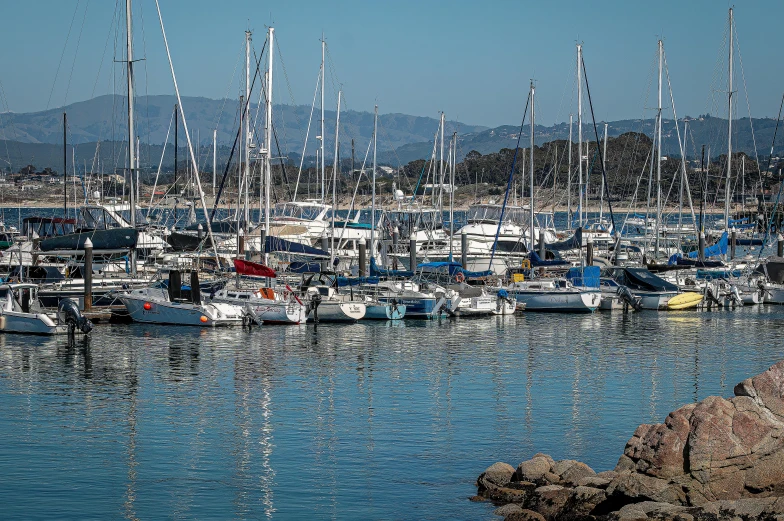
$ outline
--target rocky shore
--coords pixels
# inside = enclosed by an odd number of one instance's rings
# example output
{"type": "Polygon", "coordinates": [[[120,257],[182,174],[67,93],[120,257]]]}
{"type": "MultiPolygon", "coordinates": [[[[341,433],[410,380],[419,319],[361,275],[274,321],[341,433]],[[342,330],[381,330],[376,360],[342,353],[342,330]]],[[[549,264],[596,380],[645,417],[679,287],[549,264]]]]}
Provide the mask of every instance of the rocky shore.
{"type": "Polygon", "coordinates": [[[641,424],[628,442],[614,469],[598,473],[585,464],[574,460],[556,461],[546,454],[538,454],[514,467],[502,461],[491,466],[477,478],[478,495],[471,499],[478,501],[491,500],[500,506],[495,513],[509,521],[573,521],[604,520],[621,521],[654,520],[663,521],[784,520],[784,360],[761,374],[735,385],[733,398],[709,397],[695,404],[686,405],[670,413],[662,424],[641,424]]]}

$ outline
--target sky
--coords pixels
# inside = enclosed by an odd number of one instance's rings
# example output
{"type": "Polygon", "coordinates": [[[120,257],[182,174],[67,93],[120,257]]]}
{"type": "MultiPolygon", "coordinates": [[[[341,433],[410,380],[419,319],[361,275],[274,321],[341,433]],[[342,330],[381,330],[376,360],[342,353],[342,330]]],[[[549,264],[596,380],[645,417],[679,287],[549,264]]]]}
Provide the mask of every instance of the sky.
{"type": "MultiPolygon", "coordinates": [[[[381,112],[436,117],[443,110],[448,118],[479,126],[519,125],[531,79],[535,80],[537,123],[548,124],[565,121],[576,111],[575,44],[581,41],[597,121],[652,117],[656,106],[656,47],[662,36],[678,116],[709,114],[726,117],[728,7],[735,5],[737,117],[776,117],[784,84],[784,70],[778,65],[777,22],[784,13],[784,1],[766,0],[735,3],[713,0],[638,2],[598,0],[574,2],[396,0],[392,1],[289,1],[283,2],[191,0],[159,0],[181,95],[236,98],[240,95],[245,29],[252,29],[255,52],[261,51],[267,26],[275,26],[275,103],[311,105],[321,58],[320,39],[323,32],[328,48],[327,107],[334,107],[338,85],[343,86],[344,108],[370,112],[377,103],[381,112]]],[[[0,111],[27,112],[45,110],[108,93],[124,93],[121,76],[124,39],[125,0],[71,0],[24,2],[3,0],[0,47],[0,111]]],[[[133,0],[135,57],[138,57],[136,94],[174,94],[154,0],[133,0]]],[[[665,109],[670,111],[669,94],[665,94],[665,109]]]]}

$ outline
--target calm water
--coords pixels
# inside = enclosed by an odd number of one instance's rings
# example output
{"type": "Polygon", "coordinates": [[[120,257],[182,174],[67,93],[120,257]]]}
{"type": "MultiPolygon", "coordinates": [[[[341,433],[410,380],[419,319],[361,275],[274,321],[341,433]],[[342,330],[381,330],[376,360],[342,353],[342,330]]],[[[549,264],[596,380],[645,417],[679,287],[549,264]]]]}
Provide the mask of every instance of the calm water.
{"type": "Polygon", "coordinates": [[[571,316],[535,314],[487,319],[307,326],[211,330],[134,325],[98,326],[89,339],[69,347],[66,340],[0,335],[0,508],[7,519],[129,519],[178,518],[211,519],[494,519],[491,505],[468,502],[477,474],[497,459],[515,464],[538,451],[583,460],[598,470],[611,469],[638,423],[660,421],[676,406],[715,394],[730,395],[735,382],[762,371],[782,357],[784,308],[760,307],[735,312],[606,314],[571,316]]]}

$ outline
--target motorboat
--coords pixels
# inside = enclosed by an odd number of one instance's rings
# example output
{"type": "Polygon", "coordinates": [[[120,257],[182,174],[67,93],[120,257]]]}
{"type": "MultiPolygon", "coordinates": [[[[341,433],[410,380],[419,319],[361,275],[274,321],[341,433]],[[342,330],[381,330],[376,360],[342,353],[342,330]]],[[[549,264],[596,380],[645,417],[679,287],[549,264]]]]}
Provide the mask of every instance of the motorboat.
{"type": "Polygon", "coordinates": [[[133,322],[206,327],[241,325],[245,316],[244,307],[218,302],[204,303],[201,298],[201,292],[197,272],[191,272],[191,287],[181,285],[181,275],[179,271],[174,270],[169,272],[169,280],[160,280],[150,286],[121,292],[116,295],[124,304],[133,322]]]}
{"type": "Polygon", "coordinates": [[[307,280],[304,280],[301,287],[302,297],[308,304],[308,321],[321,322],[352,322],[364,318],[367,310],[364,298],[357,298],[353,295],[340,294],[337,290],[337,276],[333,273],[323,272],[316,274],[309,274],[307,280]]]}
{"type": "Polygon", "coordinates": [[[30,334],[53,335],[73,333],[78,330],[86,334],[92,330],[93,324],[82,315],[74,301],[69,299],[61,301],[56,312],[46,312],[41,306],[38,300],[37,293],[38,288],[37,284],[20,282],[21,283],[8,283],[0,285],[0,331],[7,333],[25,333],[30,334]]]}
{"type": "Polygon", "coordinates": [[[627,287],[635,297],[639,297],[642,309],[665,310],[669,300],[680,293],[678,286],[654,274],[646,268],[638,267],[611,267],[605,269],[602,279],[602,285],[611,285],[610,278],[618,285],[627,287]]]}

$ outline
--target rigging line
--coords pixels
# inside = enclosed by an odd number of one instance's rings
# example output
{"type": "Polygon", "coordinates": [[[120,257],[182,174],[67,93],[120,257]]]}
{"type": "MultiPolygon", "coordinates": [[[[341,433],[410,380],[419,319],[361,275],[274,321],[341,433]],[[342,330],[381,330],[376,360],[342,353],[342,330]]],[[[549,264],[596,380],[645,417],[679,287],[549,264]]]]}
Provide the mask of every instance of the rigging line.
{"type": "Polygon", "coordinates": [[[81,0],[77,0],[77,2],[71,22],[69,28],[58,65],[53,81],[52,87],[50,93],[45,110],[49,109],[51,100],[56,83],[66,50],[75,19],[79,6],[81,0]]]}
{"type": "Polygon", "coordinates": [[[153,206],[153,201],[164,158],[166,149],[168,142],[174,118],[174,111],[171,112],[170,120],[165,140],[164,141],[162,149],[161,157],[155,179],[154,185],[151,193],[149,207],[152,208],[153,206]]]}
{"type": "MultiPolygon", "coordinates": [[[[147,159],[146,163],[149,164],[151,159],[151,152],[150,148],[151,138],[151,132],[149,110],[149,84],[148,69],[146,57],[146,34],[144,20],[144,15],[143,6],[144,2],[140,2],[139,5],[140,12],[139,17],[141,21],[143,52],[145,88],[145,106],[147,137],[147,145],[146,150],[147,159]]],[[[140,163],[140,158],[137,157],[137,167],[140,163]]],[[[140,148],[140,156],[141,154],[141,146],[140,148]]]]}
{"type": "MultiPolygon", "coordinates": [[[[218,191],[216,195],[211,213],[209,217],[210,224],[214,219],[223,189],[230,170],[231,163],[242,129],[242,125],[238,126],[234,141],[218,191]]],[[[250,89],[252,91],[259,73],[259,66],[260,62],[256,62],[256,70],[252,79],[250,89]]],[[[241,109],[241,113],[245,112],[249,103],[249,99],[244,99],[244,105],[241,109]]],[[[267,42],[265,41],[259,56],[259,61],[262,58],[267,42]]],[[[239,193],[238,195],[238,202],[239,200],[239,193]]]]}
{"type": "MultiPolygon", "coordinates": [[[[489,265],[490,269],[492,269],[494,257],[506,207],[516,165],[520,142],[523,132],[526,117],[531,97],[529,93],[521,122],[520,128],[509,175],[503,204],[501,210],[499,221],[494,240],[491,252],[491,257],[489,265]]],[[[533,246],[534,240],[534,230],[529,230],[531,238],[531,243],[533,246]]],[[[530,173],[533,177],[533,172],[530,173]]]]}
{"type": "Polygon", "coordinates": [[[108,48],[108,44],[113,33],[114,26],[116,22],[117,18],[117,12],[119,4],[119,0],[116,0],[115,5],[115,9],[109,29],[103,52],[102,53],[98,71],[96,77],[90,97],[92,99],[95,95],[95,93],[104,61],[105,61],[106,52],[108,48]]]}
{"type": "Polygon", "coordinates": [[[597,145],[597,149],[599,154],[599,159],[604,180],[606,194],[608,201],[608,207],[610,214],[613,231],[615,228],[614,214],[609,189],[609,185],[605,169],[603,154],[599,145],[598,147],[599,142],[598,131],[595,118],[587,75],[584,59],[581,54],[581,62],[585,80],[586,90],[588,98],[597,145]]]}
{"type": "MultiPolygon", "coordinates": [[[[779,179],[779,190],[777,196],[775,205],[773,207],[772,213],[770,217],[761,248],[759,253],[758,258],[761,256],[768,238],[773,223],[776,215],[784,183],[780,177],[779,179]]],[[[782,110],[784,107],[784,96],[783,94],[779,110],[771,146],[771,151],[768,160],[768,164],[765,172],[770,172],[771,165],[776,138],[779,126],[781,120],[782,110]]]]}
{"type": "MultiPolygon", "coordinates": [[[[229,93],[233,84],[240,61],[244,53],[244,42],[237,55],[237,59],[232,73],[231,79],[228,85],[222,100],[221,106],[214,120],[213,127],[214,130],[219,130],[220,122],[225,111],[225,106],[229,99],[229,93]]],[[[235,124],[236,122],[236,113],[235,115],[235,124]]]]}
{"type": "MultiPolygon", "coordinates": [[[[299,168],[292,201],[296,201],[297,194],[303,167],[309,134],[312,122],[313,115],[320,84],[321,74],[320,68],[317,77],[317,81],[312,105],[307,127],[299,168]]],[[[308,183],[308,188],[310,187],[310,183],[308,183]]]]}
{"type": "Polygon", "coordinates": [[[74,57],[72,63],[72,67],[70,71],[66,88],[65,93],[63,105],[64,107],[67,103],[67,100],[73,73],[78,52],[86,18],[90,0],[87,0],[85,4],[84,11],[83,19],[80,28],[79,33],[77,38],[76,47],[74,51],[74,57]]]}
{"type": "MultiPolygon", "coordinates": [[[[284,75],[285,81],[290,98],[293,107],[296,107],[296,103],[293,92],[282,55],[280,47],[280,39],[276,38],[275,42],[278,58],[275,63],[279,63],[284,75]]],[[[289,152],[287,134],[287,128],[285,124],[285,118],[281,118],[284,123],[283,133],[284,135],[284,144],[286,148],[286,156],[289,152]]],[[[297,128],[300,128],[300,121],[297,115],[296,108],[292,112],[295,124],[297,128]]],[[[290,187],[289,192],[290,194],[290,187]]]]}

